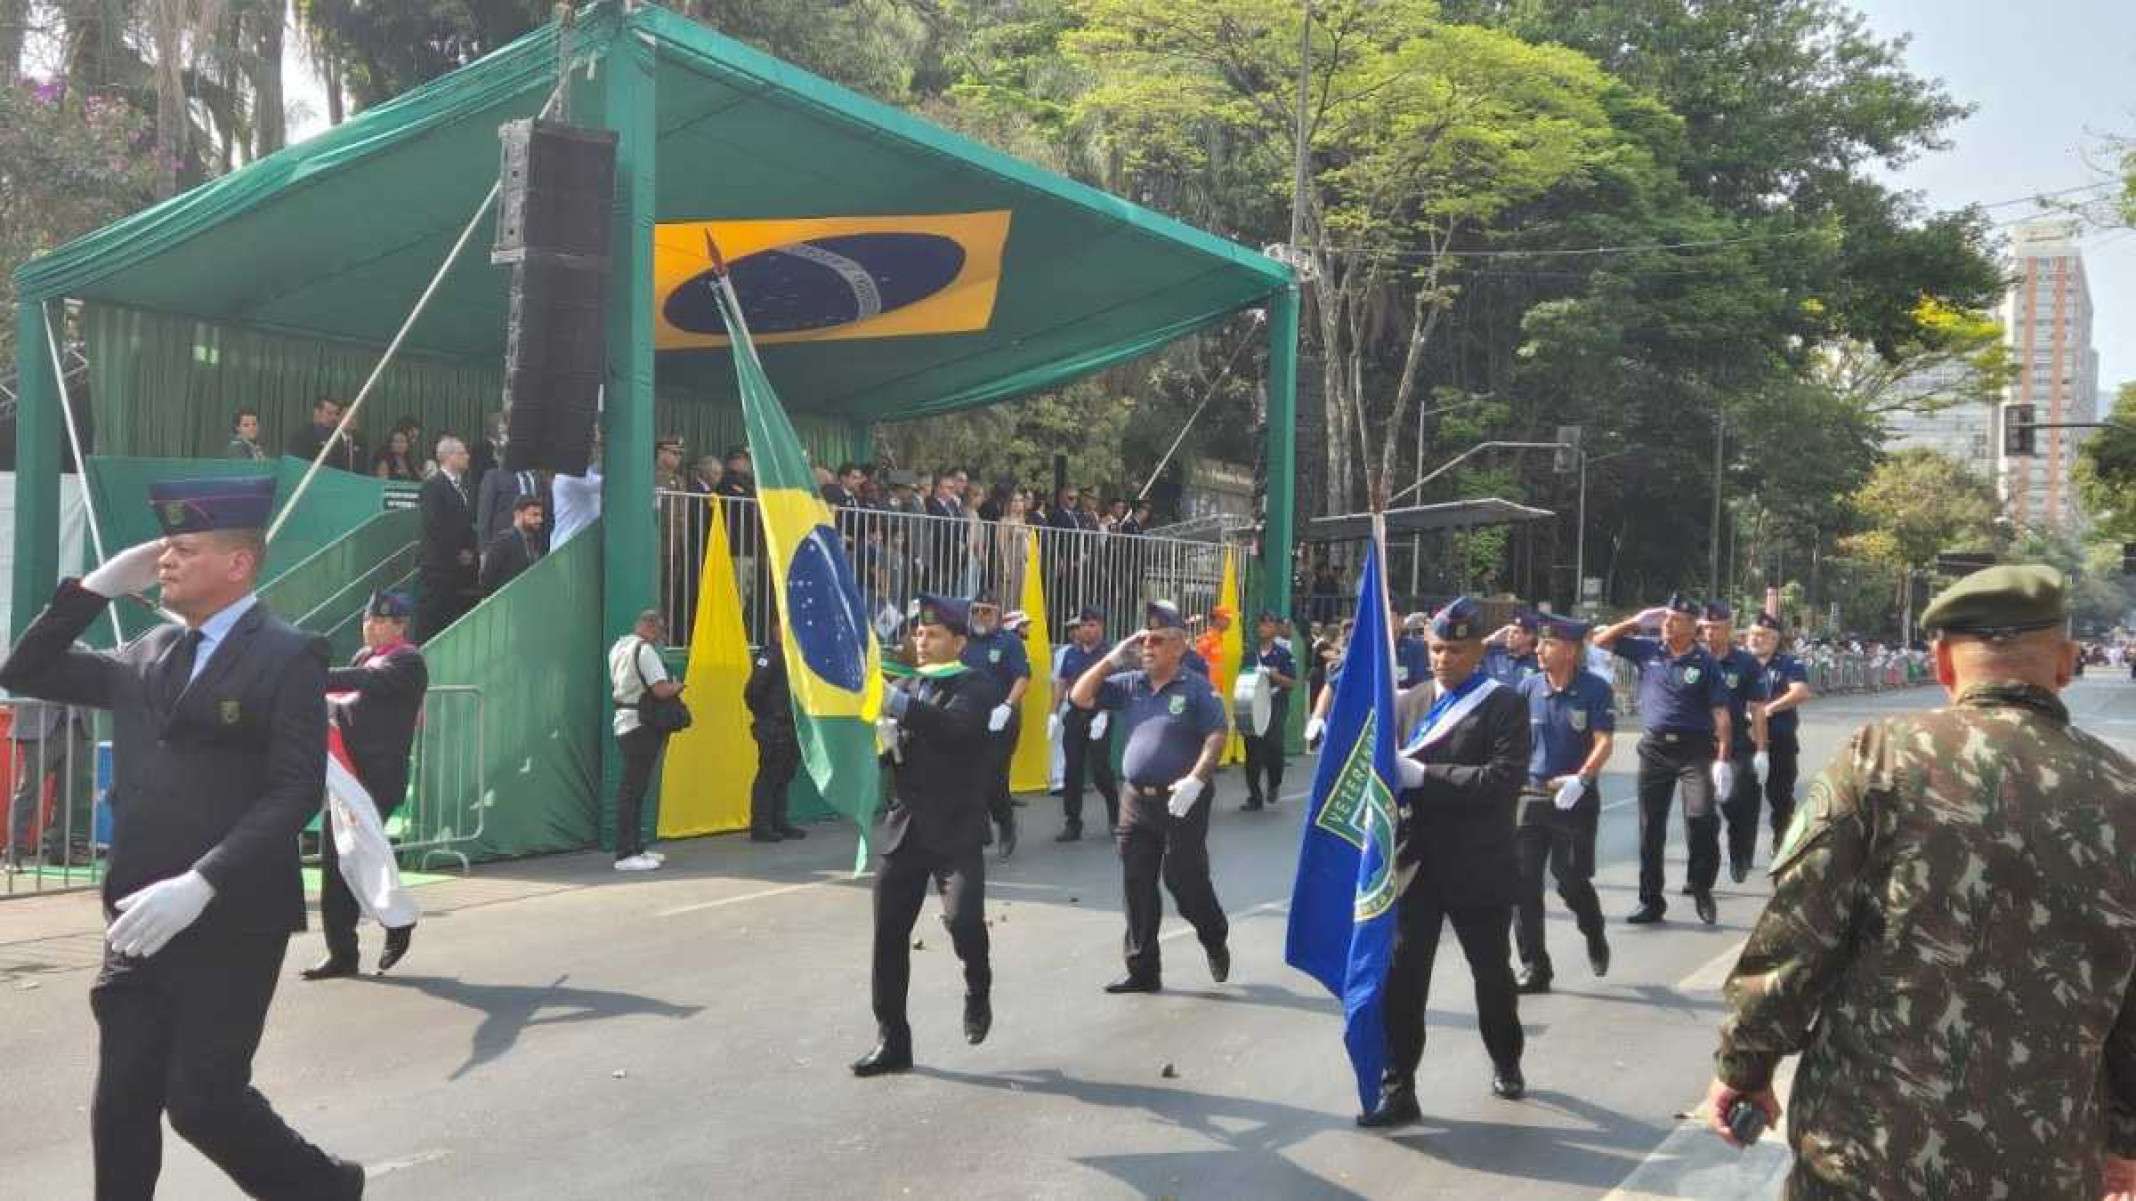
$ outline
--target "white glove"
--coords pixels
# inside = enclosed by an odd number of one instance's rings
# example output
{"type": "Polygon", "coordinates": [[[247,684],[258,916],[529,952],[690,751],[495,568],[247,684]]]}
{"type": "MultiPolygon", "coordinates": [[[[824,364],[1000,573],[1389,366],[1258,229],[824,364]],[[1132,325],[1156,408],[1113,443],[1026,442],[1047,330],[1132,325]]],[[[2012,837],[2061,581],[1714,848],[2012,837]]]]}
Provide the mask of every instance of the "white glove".
{"type": "Polygon", "coordinates": [[[144,958],[155,955],[177,935],[196,922],[215,895],[215,887],[196,871],[189,871],[180,876],[153,883],[115,902],[120,915],[107,930],[107,944],[121,955],[144,958]]]}
{"type": "Polygon", "coordinates": [[[1200,778],[1190,775],[1173,782],[1172,793],[1167,805],[1170,814],[1176,818],[1184,818],[1205,791],[1205,784],[1200,778]]]}
{"type": "Polygon", "coordinates": [[[1756,752],[1753,758],[1753,768],[1756,779],[1759,785],[1764,785],[1769,777],[1770,769],[1770,757],[1767,751],[1761,750],[1756,752]]]}
{"type": "Polygon", "coordinates": [[[1399,784],[1404,789],[1412,789],[1421,787],[1425,779],[1424,764],[1407,756],[1398,755],[1395,759],[1399,784]]]}
{"type": "Polygon", "coordinates": [[[1108,660],[1115,670],[1129,670],[1140,665],[1139,651],[1147,631],[1135,631],[1120,641],[1108,655],[1108,660]]]}
{"type": "Polygon", "coordinates": [[[1003,703],[995,707],[990,713],[988,721],[988,728],[990,732],[998,732],[1005,729],[1014,711],[1009,704],[1003,703]]]}
{"type": "Polygon", "coordinates": [[[1049,714],[1047,726],[1047,741],[1056,743],[1060,740],[1062,731],[1063,721],[1060,713],[1056,711],[1049,714]]]}
{"type": "Polygon", "coordinates": [[[1091,721],[1089,731],[1089,738],[1093,741],[1098,741],[1103,739],[1109,727],[1109,711],[1100,711],[1094,715],[1091,721]]]}
{"type": "Polygon", "coordinates": [[[1731,791],[1734,778],[1733,762],[1717,759],[1712,766],[1711,775],[1716,794],[1716,801],[1724,800],[1731,791]]]}
{"type": "Polygon", "coordinates": [[[1656,606],[1642,611],[1636,615],[1640,628],[1657,627],[1663,623],[1669,610],[1666,606],[1656,606]]]}
{"type": "Polygon", "coordinates": [[[1586,784],[1578,775],[1563,777],[1553,796],[1553,807],[1559,811],[1570,811],[1586,793],[1586,784]]]}
{"type": "Polygon", "coordinates": [[[163,539],[155,539],[121,550],[91,571],[80,581],[83,587],[109,599],[125,595],[142,593],[158,581],[157,564],[165,548],[163,539]]]}
{"type": "Polygon", "coordinates": [[[1319,745],[1325,734],[1326,724],[1322,718],[1316,716],[1309,718],[1304,731],[1304,738],[1305,746],[1308,751],[1317,750],[1319,745]]]}

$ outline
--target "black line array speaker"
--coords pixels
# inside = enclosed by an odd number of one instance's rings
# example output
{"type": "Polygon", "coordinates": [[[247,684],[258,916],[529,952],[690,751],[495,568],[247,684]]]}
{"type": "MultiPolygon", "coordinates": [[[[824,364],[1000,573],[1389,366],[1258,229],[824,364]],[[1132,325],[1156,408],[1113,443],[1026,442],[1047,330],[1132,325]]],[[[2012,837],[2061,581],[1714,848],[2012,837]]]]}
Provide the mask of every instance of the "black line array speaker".
{"type": "Polygon", "coordinates": [[[492,263],[512,265],[507,332],[505,405],[511,422],[505,465],[509,470],[544,469],[577,476],[587,470],[605,368],[609,234],[615,170],[615,133],[524,119],[501,126],[500,205],[492,263]]]}

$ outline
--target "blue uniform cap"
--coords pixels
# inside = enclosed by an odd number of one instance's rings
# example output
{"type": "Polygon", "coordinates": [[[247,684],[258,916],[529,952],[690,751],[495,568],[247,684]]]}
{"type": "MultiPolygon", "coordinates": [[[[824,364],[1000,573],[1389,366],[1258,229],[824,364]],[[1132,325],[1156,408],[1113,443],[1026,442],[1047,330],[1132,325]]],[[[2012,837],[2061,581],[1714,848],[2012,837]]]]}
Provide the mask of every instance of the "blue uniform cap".
{"type": "Polygon", "coordinates": [[[1726,622],[1732,620],[1732,608],[1723,601],[1712,601],[1704,604],[1700,615],[1704,621],[1726,622]]]}
{"type": "Polygon", "coordinates": [[[1095,606],[1085,606],[1079,611],[1078,620],[1082,622],[1096,621],[1102,625],[1106,619],[1106,614],[1103,609],[1095,606]]]}
{"type": "Polygon", "coordinates": [[[248,476],[226,478],[154,482],[148,486],[149,500],[165,536],[225,530],[265,529],[272,509],[276,485],[272,476],[248,476]]]}
{"type": "Polygon", "coordinates": [[[969,603],[973,605],[981,605],[999,607],[999,599],[996,591],[991,588],[982,588],[974,594],[969,603]]]}
{"type": "Polygon", "coordinates": [[[1663,608],[1672,612],[1697,617],[1701,611],[1700,605],[1694,600],[1679,592],[1672,593],[1664,603],[1663,608]]]}
{"type": "Polygon", "coordinates": [[[1185,630],[1185,623],[1176,607],[1165,601],[1152,601],[1145,606],[1146,627],[1153,630],[1160,629],[1176,629],[1185,630]]]}
{"type": "Polygon", "coordinates": [[[1430,635],[1443,641],[1455,641],[1481,638],[1483,634],[1481,609],[1470,597],[1462,596],[1450,602],[1434,615],[1429,626],[1430,635]]]}
{"type": "Polygon", "coordinates": [[[366,615],[370,617],[399,620],[407,620],[412,617],[414,609],[413,603],[405,593],[387,590],[377,590],[371,596],[366,607],[366,615]]]}
{"type": "Polygon", "coordinates": [[[1536,634],[1539,629],[1539,621],[1537,615],[1524,610],[1515,612],[1511,619],[1510,624],[1530,634],[1536,634]]]}
{"type": "MultiPolygon", "coordinates": [[[[1430,627],[1431,619],[1429,614],[1420,611],[1409,613],[1403,620],[1403,628],[1405,632],[1412,631],[1422,632],[1430,627]]],[[[1346,622],[1346,626],[1350,623],[1346,622]]]]}
{"type": "Polygon", "coordinates": [[[1586,637],[1591,629],[1591,623],[1560,616],[1546,616],[1537,621],[1537,630],[1539,637],[1565,641],[1577,641],[1586,637]]]}
{"type": "Polygon", "coordinates": [[[1282,624],[1283,618],[1274,611],[1265,609],[1257,614],[1257,621],[1265,621],[1278,624],[1282,624]]]}
{"type": "Polygon", "coordinates": [[[960,636],[969,636],[969,611],[970,603],[962,598],[922,593],[918,598],[917,623],[941,626],[960,636]]]}
{"type": "Polygon", "coordinates": [[[1782,629],[1781,623],[1777,617],[1770,613],[1760,612],[1753,621],[1753,626],[1778,632],[1782,629]]]}

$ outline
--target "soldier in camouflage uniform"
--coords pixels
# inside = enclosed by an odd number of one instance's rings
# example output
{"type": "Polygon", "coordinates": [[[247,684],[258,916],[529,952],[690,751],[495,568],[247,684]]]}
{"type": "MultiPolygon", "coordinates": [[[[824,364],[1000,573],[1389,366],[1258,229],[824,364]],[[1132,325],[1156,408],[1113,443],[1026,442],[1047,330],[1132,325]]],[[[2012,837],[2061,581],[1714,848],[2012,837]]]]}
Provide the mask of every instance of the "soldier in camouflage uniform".
{"type": "Polygon", "coordinates": [[[1959,581],[1923,613],[1951,707],[1871,723],[1814,782],[1772,866],[1774,892],[1729,980],[1711,1105],[1716,1132],[1739,1099],[1779,1116],[1769,1081],[1781,1056],[1801,1052],[1788,1136],[1796,1157],[1787,1199],[2001,1198],[2023,1201],[2096,1201],[2136,1151],[2136,764],[2074,727],[2057,695],[2074,671],[2063,582],[2051,568],[2001,566],[1959,581]]]}

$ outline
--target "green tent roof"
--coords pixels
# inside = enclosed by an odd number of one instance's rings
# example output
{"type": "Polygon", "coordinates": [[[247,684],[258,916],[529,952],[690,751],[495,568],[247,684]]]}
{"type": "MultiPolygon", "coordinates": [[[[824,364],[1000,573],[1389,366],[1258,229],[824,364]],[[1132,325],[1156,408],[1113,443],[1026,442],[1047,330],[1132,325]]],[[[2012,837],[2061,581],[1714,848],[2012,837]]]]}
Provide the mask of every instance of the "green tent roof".
{"type": "MultiPolygon", "coordinates": [[[[655,51],[658,220],[668,221],[956,214],[1008,209],[1011,216],[991,318],[981,331],[766,346],[765,361],[782,393],[795,407],[867,419],[896,419],[984,404],[1049,386],[1150,350],[1288,286],[1287,270],[1254,252],[1022,162],[819,79],[663,9],[588,8],[572,37],[594,72],[616,37],[643,38],[655,51]]],[[[383,344],[393,332],[497,175],[499,123],[536,112],[554,85],[557,31],[552,26],[313,138],[94,233],[24,267],[16,277],[25,300],[69,298],[192,315],[203,319],[383,344]]],[[[412,351],[500,360],[504,352],[507,271],[486,261],[492,231],[484,224],[408,342],[412,351]]],[[[713,397],[731,396],[734,375],[721,350],[669,350],[659,356],[662,385],[713,397]]],[[[586,86],[583,68],[573,92],[575,120],[599,125],[599,88],[586,86]]]]}

